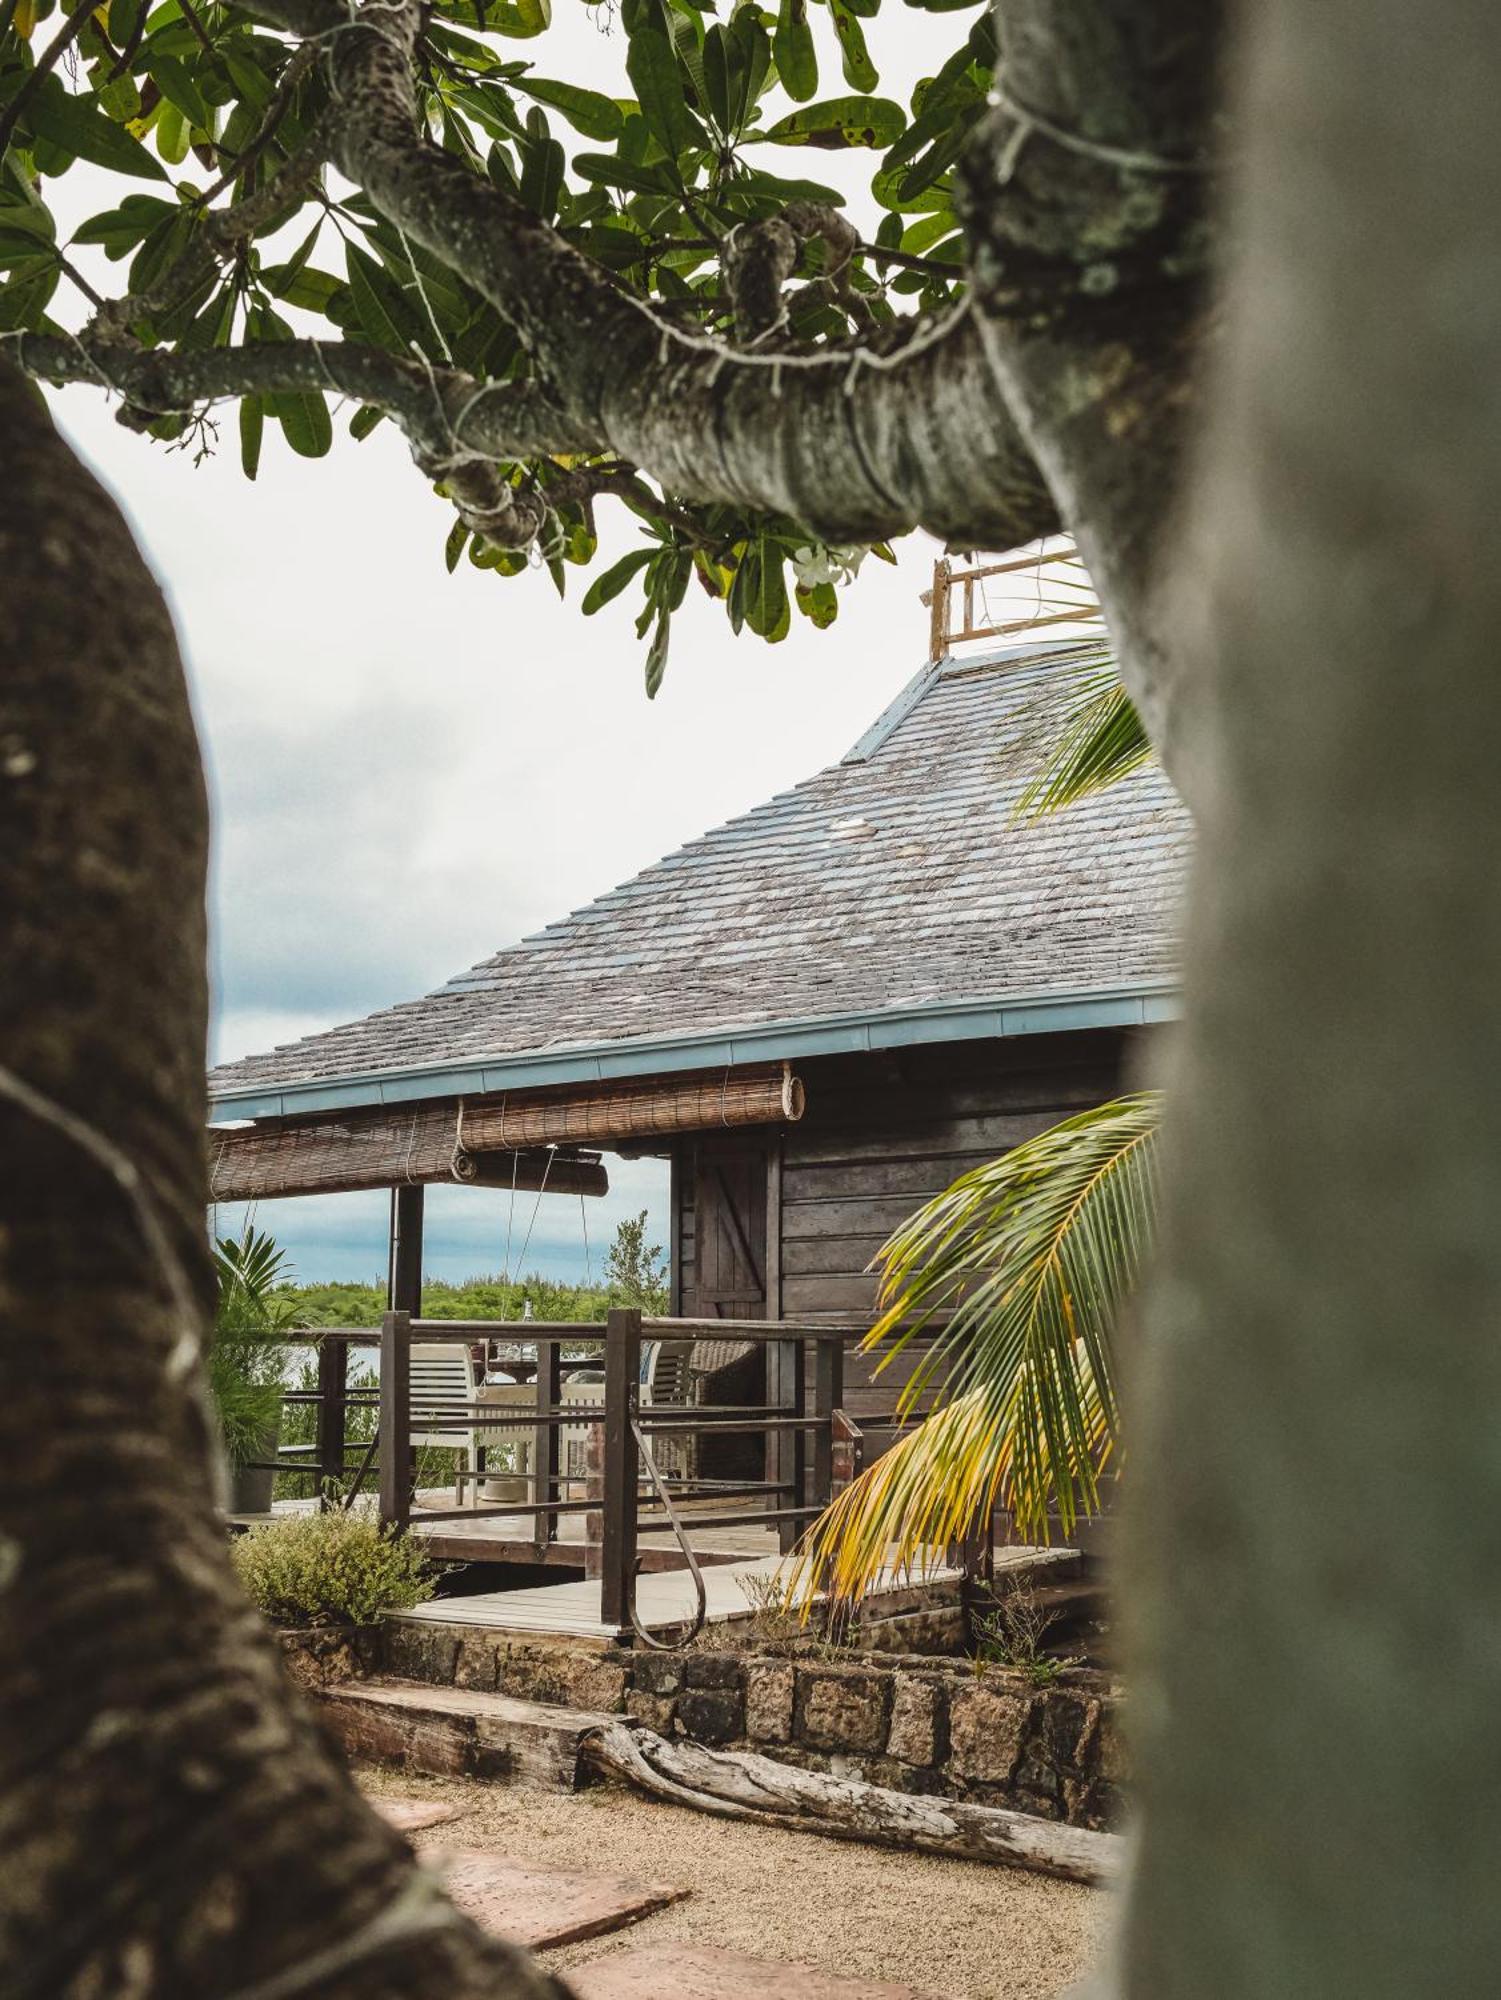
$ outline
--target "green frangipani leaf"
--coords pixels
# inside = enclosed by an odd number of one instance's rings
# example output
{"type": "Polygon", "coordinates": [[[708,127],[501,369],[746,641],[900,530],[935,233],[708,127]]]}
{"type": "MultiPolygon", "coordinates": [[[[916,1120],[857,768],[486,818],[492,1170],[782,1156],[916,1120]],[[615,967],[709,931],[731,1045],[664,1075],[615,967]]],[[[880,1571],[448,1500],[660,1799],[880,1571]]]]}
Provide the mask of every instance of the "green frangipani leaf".
{"type": "Polygon", "coordinates": [[[332,423],[325,399],[320,393],[312,391],[279,392],[270,400],[287,442],[298,455],[309,458],[318,458],[327,454],[332,444],[332,423]]]}
{"type": "Polygon", "coordinates": [[[442,18],[459,22],[468,27],[494,32],[512,39],[532,38],[544,32],[551,24],[551,0],[440,0],[434,12],[442,18]]]}
{"type": "Polygon", "coordinates": [[[646,660],[644,678],[645,689],[648,699],[655,699],[665,675],[668,653],[671,620],[670,613],[664,610],[659,614],[646,660]]]}
{"type": "Polygon", "coordinates": [[[353,242],[346,243],[346,264],[350,293],[361,331],[377,345],[401,354],[420,342],[418,315],[383,265],[353,242]]]}
{"type": "Polygon", "coordinates": [[[632,35],[625,64],[645,121],[670,160],[681,160],[682,156],[707,146],[707,134],[688,107],[677,51],[667,35],[653,26],[632,35]]]}
{"type": "Polygon", "coordinates": [[[79,226],[72,239],[75,243],[100,245],[110,259],[117,260],[133,249],[160,223],[173,217],[177,212],[176,204],[161,198],[132,193],[126,196],[117,208],[94,216],[79,226]]]}
{"type": "Polygon", "coordinates": [[[592,615],[620,594],[635,575],[651,561],[656,551],[652,549],[637,549],[620,559],[597,577],[584,596],[581,609],[584,615],[592,615]]]}
{"type": "Polygon", "coordinates": [[[171,55],[153,50],[148,63],[149,72],[158,85],[164,97],[194,126],[207,130],[212,127],[212,114],[196,82],[183,61],[171,55]]]}
{"type": "Polygon", "coordinates": [[[510,88],[558,110],[578,132],[592,139],[608,142],[618,138],[623,128],[624,115],[618,103],[600,92],[527,74],[510,78],[510,88]]]}
{"type": "Polygon", "coordinates": [[[782,0],[777,24],[773,37],[773,48],[778,74],[789,96],[800,103],[811,99],[817,89],[818,67],[815,44],[807,10],[807,0],[782,0]]]}
{"type": "Polygon", "coordinates": [[[828,0],[842,54],[845,80],[855,91],[874,92],[879,82],[878,73],[869,53],[855,7],[847,0],[828,0]]]}
{"type": "Polygon", "coordinates": [[[69,92],[55,73],[44,78],[29,102],[24,117],[34,133],[72,156],[112,170],[142,178],[166,180],[166,172],[150,152],[123,127],[112,122],[89,96],[69,92]]]}
{"type": "Polygon", "coordinates": [[[804,106],[782,118],[765,133],[754,135],[768,143],[832,149],[858,147],[887,150],[906,127],[906,114],[891,100],[852,94],[804,106]]]}
{"type": "Polygon", "coordinates": [[[158,151],[161,157],[171,165],[180,165],[186,158],[192,142],[191,121],[171,102],[164,99],[158,105],[154,120],[154,132],[158,151]]]}

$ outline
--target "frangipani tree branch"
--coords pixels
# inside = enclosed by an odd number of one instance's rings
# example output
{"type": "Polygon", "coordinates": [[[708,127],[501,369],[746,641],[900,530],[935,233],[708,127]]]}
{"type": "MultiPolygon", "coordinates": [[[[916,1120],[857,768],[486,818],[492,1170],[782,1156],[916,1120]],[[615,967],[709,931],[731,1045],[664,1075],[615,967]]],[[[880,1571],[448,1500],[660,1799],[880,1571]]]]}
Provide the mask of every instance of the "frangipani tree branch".
{"type": "Polygon", "coordinates": [[[131,420],[189,413],[217,400],[244,395],[332,391],[386,411],[405,433],[421,470],[445,484],[466,520],[503,546],[525,547],[539,531],[548,509],[538,496],[516,491],[496,468],[540,456],[569,456],[596,452],[599,443],[568,417],[532,382],[485,385],[459,369],[438,369],[356,343],[306,339],[203,350],[146,350],[118,343],[22,332],[0,337],[0,345],[29,375],[53,382],[92,383],[118,393],[131,420]]]}
{"type": "MultiPolygon", "coordinates": [[[[903,111],[873,89],[770,122],[768,77],[800,104],[816,88],[816,62],[749,8],[713,24],[661,0],[640,0],[623,21],[632,98],[613,98],[496,58],[468,31],[467,0],[250,0],[216,18],[202,62],[187,76],[167,22],[147,33],[127,88],[175,93],[156,150],[170,164],[211,144],[247,163],[233,207],[177,182],[178,206],[137,193],[85,226],[112,258],[132,254],[130,289],[83,330],[90,359],[111,368],[91,334],[182,352],[221,340],[247,302],[246,344],[291,345],[283,300],[442,380],[457,356],[462,402],[490,381],[542,384],[548,431],[521,460],[453,428],[451,401],[399,379],[380,397],[478,535],[513,549],[541,534],[560,588],[563,561],[589,563],[598,545],[583,476],[550,461],[577,452],[607,460],[661,498],[640,510],[657,545],[639,571],[652,638],[647,688],[660,679],[668,623],[693,569],[739,627],[782,637],[793,602],[782,570],[802,542],[881,543],[921,524],[956,546],[1019,544],[1068,520],[1103,590],[1129,690],[1156,738],[1163,733],[1164,644],[1152,613],[1151,580],[1178,474],[1205,321],[1202,292],[1220,7],[1172,0],[999,0],[903,111]],[[861,243],[827,190],[760,170],[744,150],[768,143],[867,145],[886,152],[871,189],[886,212],[873,246],[861,243]],[[272,232],[313,184],[323,136],[341,181],[319,194],[343,246],[348,280],[311,261],[319,228],[284,266],[262,263],[272,232]],[[616,152],[568,156],[539,104],[616,152]],[[876,277],[879,257],[931,250],[929,279],[876,277]],[[273,174],[259,149],[275,120],[290,159],[273,174]],[[911,317],[899,309],[903,288],[928,302],[911,317]],[[239,97],[221,122],[227,78],[239,97]]],[[[55,336],[45,302],[63,264],[50,211],[27,190],[57,131],[149,178],[162,170],[121,126],[127,108],[90,90],[48,96],[18,128],[22,177],[1,204],[0,251],[16,274],[10,323],[55,336]]],[[[320,395],[334,383],[321,366],[299,399],[246,409],[244,438],[274,414],[294,448],[317,456],[331,437],[320,395]]],[[[821,623],[837,615],[835,595],[796,589],[796,608],[821,623]]]]}
{"type": "Polygon", "coordinates": [[[148,289],[108,301],[97,312],[87,331],[109,339],[122,338],[136,321],[150,321],[187,297],[260,230],[274,227],[299,205],[318,179],[330,153],[330,132],[318,129],[270,182],[227,208],[209,211],[186,250],[148,289]]]}
{"type": "Polygon", "coordinates": [[[1053,501],[999,395],[978,329],[963,305],[940,323],[909,322],[884,337],[800,354],[747,351],[677,328],[627,292],[505,189],[430,142],[421,130],[412,68],[421,9],[411,0],[349,16],[323,0],[256,0],[255,12],[293,31],[326,38],[333,89],[341,109],[334,159],[393,225],[460,273],[512,326],[570,415],[676,495],[789,515],[828,540],[875,541],[922,525],[949,540],[993,547],[1023,542],[1058,526],[1053,501]]]}

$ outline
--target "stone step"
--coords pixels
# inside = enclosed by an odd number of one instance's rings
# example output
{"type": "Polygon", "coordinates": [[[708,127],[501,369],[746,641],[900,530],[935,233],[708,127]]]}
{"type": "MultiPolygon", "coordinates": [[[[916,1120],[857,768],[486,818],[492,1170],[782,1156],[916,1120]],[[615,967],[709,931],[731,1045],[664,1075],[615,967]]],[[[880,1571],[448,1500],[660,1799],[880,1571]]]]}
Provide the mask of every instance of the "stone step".
{"type": "Polygon", "coordinates": [[[422,1858],[439,1874],[454,1904],[489,1931],[535,1950],[560,1947],[621,1929],[687,1896],[691,1891],[657,1880],[601,1873],[540,1868],[478,1849],[428,1850],[422,1858]]]}
{"type": "Polygon", "coordinates": [[[389,1678],[331,1685],[316,1694],[321,1721],[348,1757],[416,1773],[444,1776],[465,1776],[524,1788],[572,1792],[586,1782],[579,1748],[586,1734],[611,1718],[589,1711],[534,1703],[487,1691],[441,1687],[389,1678]]]}
{"type": "Polygon", "coordinates": [[[665,1943],[622,1951],[569,1969],[566,1976],[576,2000],[926,2000],[916,1989],[906,1985],[841,1977],[801,1964],[782,1964],[705,1946],[665,1943]]]}

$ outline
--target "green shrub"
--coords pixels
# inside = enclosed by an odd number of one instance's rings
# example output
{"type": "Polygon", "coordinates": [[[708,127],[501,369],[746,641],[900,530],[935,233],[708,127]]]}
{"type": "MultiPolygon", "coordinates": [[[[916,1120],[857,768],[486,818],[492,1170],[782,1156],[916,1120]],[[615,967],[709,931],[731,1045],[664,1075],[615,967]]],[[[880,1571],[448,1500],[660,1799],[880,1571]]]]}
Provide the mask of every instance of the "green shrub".
{"type": "Polygon", "coordinates": [[[301,1626],[337,1623],[368,1624],[385,1611],[410,1609],[433,1595],[433,1569],[410,1537],[386,1532],[370,1514],[332,1512],[284,1517],[251,1528],[232,1542],[232,1555],[239,1578],[257,1607],[276,1625],[301,1626]]]}

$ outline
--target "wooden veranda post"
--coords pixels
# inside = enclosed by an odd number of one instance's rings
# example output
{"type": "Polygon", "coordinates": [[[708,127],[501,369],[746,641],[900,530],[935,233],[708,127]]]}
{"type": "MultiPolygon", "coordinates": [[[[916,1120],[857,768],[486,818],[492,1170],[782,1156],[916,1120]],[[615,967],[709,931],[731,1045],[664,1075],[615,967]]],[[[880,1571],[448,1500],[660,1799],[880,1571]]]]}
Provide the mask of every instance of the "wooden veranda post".
{"type": "Polygon", "coordinates": [[[411,1314],[406,1311],[389,1311],[383,1316],[381,1343],[379,1474],[379,1507],[381,1522],[405,1530],[409,1524],[411,1499],[411,1314]]]}
{"type": "Polygon", "coordinates": [[[421,1311],[423,1242],[424,1188],[420,1185],[400,1185],[392,1189],[388,1291],[388,1308],[419,1318],[421,1311]]]}
{"type": "Polygon", "coordinates": [[[629,1608],[633,1600],[637,1549],[638,1491],[638,1450],[631,1422],[638,1416],[642,1313],[637,1309],[611,1309],[606,1320],[605,1453],[602,1547],[601,1620],[624,1635],[630,1630],[629,1608]]]}
{"type": "Polygon", "coordinates": [[[556,1340],[540,1339],[537,1344],[536,1403],[539,1420],[533,1431],[532,1452],[532,1474],[533,1500],[538,1510],[535,1517],[535,1540],[540,1548],[556,1538],[558,1516],[546,1511],[547,1503],[562,1493],[557,1483],[560,1469],[561,1430],[559,1424],[540,1421],[545,1413],[556,1410],[561,1401],[561,1344],[556,1340]]]}
{"type": "MultiPolygon", "coordinates": [[[[767,1481],[783,1489],[774,1495],[774,1504],[780,1508],[795,1508],[806,1504],[807,1433],[801,1428],[779,1428],[768,1432],[765,1456],[767,1481]]],[[[802,1419],[806,1408],[806,1345],[802,1339],[786,1339],[767,1344],[767,1405],[790,1417],[802,1419]]],[[[778,1523],[779,1548],[782,1554],[790,1553],[805,1523],[792,1517],[778,1523]]]]}
{"type": "Polygon", "coordinates": [[[830,1502],[834,1492],[835,1414],[843,1404],[844,1349],[842,1336],[818,1338],[815,1348],[813,1414],[820,1422],[813,1432],[810,1504],[825,1508],[830,1502]]]}
{"type": "Polygon", "coordinates": [[[317,1354],[317,1381],[319,1400],[317,1407],[317,1459],[319,1488],[318,1495],[320,1512],[328,1507],[330,1482],[342,1482],[344,1470],[348,1373],[348,1343],[342,1339],[324,1340],[319,1343],[317,1354]]]}
{"type": "Polygon", "coordinates": [[[923,601],[930,609],[929,663],[934,664],[943,659],[948,649],[949,599],[952,568],[946,557],[935,562],[931,590],[923,594],[923,601]]]}

